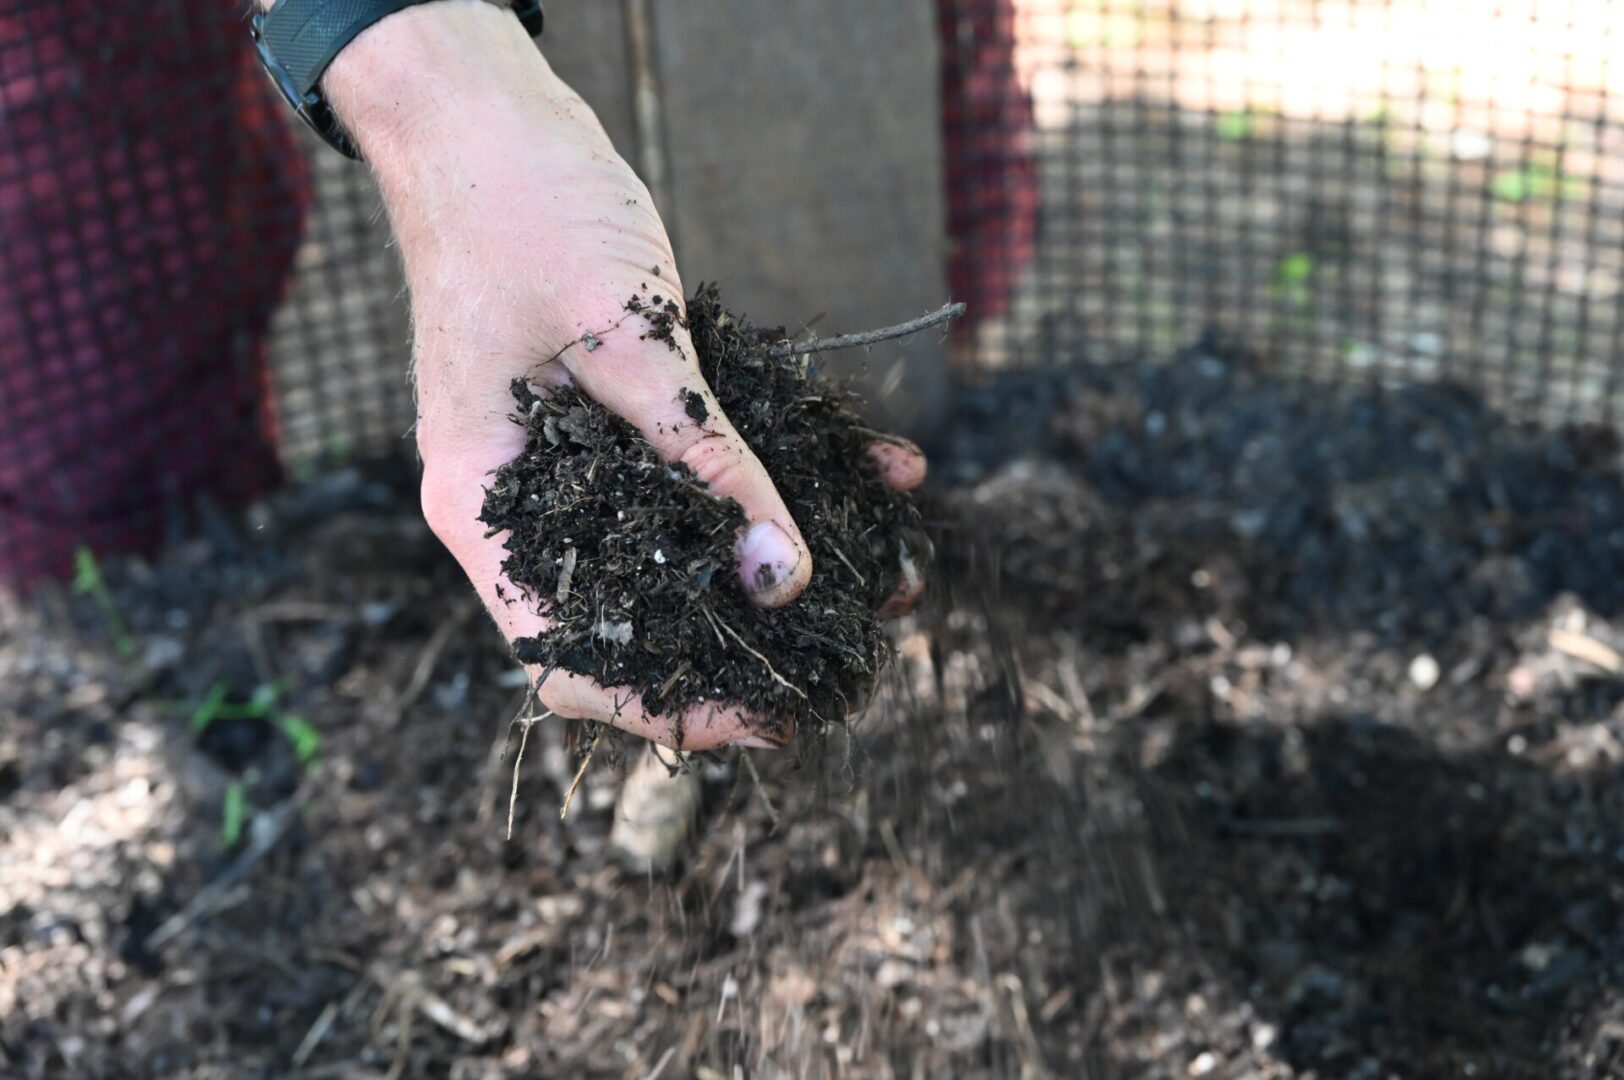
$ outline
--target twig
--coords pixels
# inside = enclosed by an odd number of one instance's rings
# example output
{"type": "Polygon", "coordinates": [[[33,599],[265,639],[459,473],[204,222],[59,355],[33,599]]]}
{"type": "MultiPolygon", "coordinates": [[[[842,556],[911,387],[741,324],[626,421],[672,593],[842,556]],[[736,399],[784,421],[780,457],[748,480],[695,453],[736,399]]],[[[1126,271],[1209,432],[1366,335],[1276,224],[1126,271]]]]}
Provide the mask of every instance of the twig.
{"type": "Polygon", "coordinates": [[[264,623],[310,621],[350,623],[358,620],[359,615],[352,609],[343,605],[287,600],[264,603],[243,613],[242,619],[246,622],[264,623]]]}
{"type": "Polygon", "coordinates": [[[657,1080],[663,1073],[666,1066],[675,1053],[677,1046],[673,1045],[667,1049],[650,1072],[644,1078],[644,1080],[657,1080]]]}
{"type": "Polygon", "coordinates": [[[904,337],[957,318],[964,314],[966,306],[963,302],[948,304],[926,315],[891,327],[842,335],[808,342],[785,342],[768,349],[768,355],[774,358],[782,358],[870,345],[891,339],[904,337]]]}
{"type": "Polygon", "coordinates": [[[562,605],[568,599],[571,585],[578,558],[578,549],[572,546],[566,548],[554,595],[555,604],[562,605]]]}
{"type": "Polygon", "coordinates": [[[789,682],[776,671],[765,656],[753,648],[747,643],[727,624],[706,609],[702,609],[709,615],[712,621],[736,641],[739,645],[756,658],[764,665],[773,679],[797,695],[803,700],[809,700],[807,694],[798,687],[789,682]]]}
{"type": "Polygon", "coordinates": [[[1134,686],[1127,699],[1119,705],[1111,710],[1108,716],[1108,721],[1113,724],[1136,718],[1151,704],[1159,698],[1165,687],[1162,680],[1154,680],[1147,684],[1134,686]]]}
{"type": "Polygon", "coordinates": [[[654,698],[653,705],[661,703],[678,682],[686,675],[691,668],[691,662],[685,658],[679,664],[677,668],[661,687],[654,698]]]}
{"type": "Polygon", "coordinates": [[[1549,630],[1548,640],[1551,647],[1572,658],[1596,667],[1609,674],[1617,676],[1624,673],[1624,656],[1607,644],[1588,635],[1559,628],[1549,630]]]}
{"type": "Polygon", "coordinates": [[[551,356],[542,362],[538,367],[544,367],[557,361],[571,348],[577,345],[582,345],[591,353],[602,345],[602,338],[610,332],[620,327],[635,312],[627,312],[608,327],[599,331],[585,331],[580,336],[569,341],[551,356]]]}
{"type": "Polygon", "coordinates": [[[1010,1009],[1019,1038],[1017,1046],[1025,1051],[1020,1055],[1023,1059],[1022,1075],[1048,1075],[1050,1071],[1045,1061],[1041,1046],[1034,1032],[1025,998],[1024,986],[1019,978],[1013,974],[1006,974],[999,977],[998,982],[1009,995],[1010,1009]]]}
{"type": "Polygon", "coordinates": [[[515,757],[507,818],[506,839],[511,841],[520,773],[520,769],[527,744],[529,731],[534,723],[552,716],[551,711],[538,716],[526,717],[522,720],[523,726],[520,745],[515,757]]]}
{"type": "Polygon", "coordinates": [[[337,1016],[339,1009],[337,1000],[328,1002],[299,1045],[292,1058],[293,1068],[302,1069],[326,1035],[337,1016]]]}
{"type": "Polygon", "coordinates": [[[766,791],[749,751],[741,748],[740,755],[745,764],[757,791],[769,816],[772,831],[776,833],[780,821],[778,813],[766,791]]]}
{"type": "Polygon", "coordinates": [[[406,709],[413,705],[426,689],[441,654],[452,637],[474,612],[473,605],[465,605],[456,609],[449,618],[438,627],[425,645],[414,668],[413,672],[401,694],[388,706],[390,723],[398,722],[406,709]]]}
{"type": "MultiPolygon", "coordinates": [[[[507,1022],[499,1016],[485,1023],[456,1010],[443,998],[425,986],[422,978],[416,971],[398,972],[375,963],[367,971],[368,978],[386,993],[386,1002],[391,996],[399,1005],[404,1036],[408,1034],[414,1017],[419,1014],[437,1026],[470,1044],[481,1045],[491,1042],[506,1030],[507,1022]]],[[[402,1054],[410,1042],[409,1036],[402,1038],[402,1054]]]]}
{"type": "Polygon", "coordinates": [[[561,807],[560,816],[561,821],[567,820],[567,816],[574,797],[589,766],[596,748],[601,738],[602,727],[594,734],[593,740],[576,773],[566,794],[561,807]]]}
{"type": "Polygon", "coordinates": [[[261,815],[250,830],[250,844],[229,867],[196,894],[188,904],[156,929],[146,940],[146,948],[155,950],[183,932],[194,923],[220,910],[236,884],[243,879],[258,862],[275,847],[296,818],[308,794],[301,790],[261,815]]]}
{"type": "Polygon", "coordinates": [[[410,1050],[411,1040],[416,1013],[409,1004],[402,1019],[398,1037],[398,1049],[392,1065],[386,1076],[386,1080],[399,1080],[404,1074],[410,1050]]]}
{"type": "Polygon", "coordinates": [[[835,546],[834,551],[836,556],[853,574],[857,580],[860,586],[866,587],[866,580],[839,548],[835,546]]]}

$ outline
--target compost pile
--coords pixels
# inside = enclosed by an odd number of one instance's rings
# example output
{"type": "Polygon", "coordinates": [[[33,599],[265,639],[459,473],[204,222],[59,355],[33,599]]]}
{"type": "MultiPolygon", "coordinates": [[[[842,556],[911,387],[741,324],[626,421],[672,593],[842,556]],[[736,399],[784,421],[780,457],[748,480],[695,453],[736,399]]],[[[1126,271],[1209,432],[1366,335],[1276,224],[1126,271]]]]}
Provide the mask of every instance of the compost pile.
{"type": "Polygon", "coordinates": [[[1085,366],[1015,374],[966,401],[972,415],[954,429],[958,443],[938,471],[959,482],[984,485],[969,520],[985,534],[978,550],[997,552],[999,584],[1028,603],[1063,612],[1082,604],[1114,610],[1175,601],[1202,618],[1222,608],[1227,584],[1252,632],[1273,637],[1330,628],[1376,634],[1386,641],[1442,642],[1471,619],[1527,619],[1555,594],[1574,592],[1606,616],[1624,610],[1624,506],[1617,484],[1618,442],[1605,428],[1576,428],[1559,434],[1509,423],[1472,390],[1452,382],[1340,387],[1271,373],[1243,350],[1213,346],[1189,349],[1165,364],[1085,366]],[[1023,500],[1017,517],[996,505],[1012,490],[1023,500]],[[1183,579],[1174,598],[1159,595],[1166,578],[1183,579]]]}
{"type": "Polygon", "coordinates": [[[664,879],[625,871],[608,854],[616,771],[588,769],[567,822],[556,812],[577,773],[559,727],[536,725],[521,772],[502,753],[527,680],[420,517],[412,478],[344,471],[282,493],[243,520],[220,517],[152,563],[106,562],[107,599],[131,640],[121,657],[91,596],[65,596],[0,628],[0,1076],[57,1077],[915,1076],[1269,1080],[1458,1076],[1608,1080],[1624,1071],[1624,470],[1605,431],[1530,427],[1457,387],[1314,383],[1218,350],[1195,350],[1163,362],[996,374],[964,397],[935,470],[933,600],[894,627],[898,651],[861,726],[829,730],[836,754],[722,756],[696,765],[710,810],[682,868],[664,879]]]}
{"type": "MultiPolygon", "coordinates": [[[[528,430],[523,454],[498,471],[487,493],[481,521],[507,534],[504,571],[555,623],[545,634],[513,642],[521,662],[592,677],[603,686],[635,688],[650,714],[678,716],[690,706],[716,702],[744,706],[761,719],[763,735],[782,742],[801,726],[838,721],[867,700],[889,652],[878,612],[900,581],[901,567],[923,550],[919,513],[908,496],[882,482],[867,449],[875,434],[861,424],[853,394],[821,378],[803,359],[772,354],[784,331],[758,329],[722,310],[714,285],[689,300],[686,319],[674,300],[632,298],[626,310],[647,316],[650,337],[675,348],[672,333],[679,324],[690,332],[703,376],[739,433],[773,477],[810,548],[817,571],[801,598],[770,611],[753,604],[737,579],[734,547],[746,517],[736,501],[717,498],[682,464],[667,464],[630,424],[572,388],[542,398],[522,379],[513,383],[517,421],[528,430]]],[[[685,388],[682,403],[687,422],[704,427],[712,419],[700,393],[685,388]]]]}

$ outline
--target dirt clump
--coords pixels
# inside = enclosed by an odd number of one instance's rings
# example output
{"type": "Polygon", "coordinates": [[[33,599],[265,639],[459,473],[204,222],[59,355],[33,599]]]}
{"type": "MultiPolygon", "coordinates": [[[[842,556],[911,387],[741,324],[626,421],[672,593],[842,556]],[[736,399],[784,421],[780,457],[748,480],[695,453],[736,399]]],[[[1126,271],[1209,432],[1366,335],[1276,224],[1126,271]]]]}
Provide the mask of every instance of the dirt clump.
{"type": "MultiPolygon", "coordinates": [[[[735,543],[746,517],[736,501],[716,497],[683,464],[666,464],[633,426],[571,387],[541,397],[525,380],[514,381],[515,420],[528,431],[524,451],[491,479],[480,520],[505,537],[504,573],[554,622],[546,633],[512,642],[521,662],[592,677],[604,686],[632,688],[650,714],[677,716],[689,707],[715,702],[744,706],[762,719],[760,734],[775,741],[840,720],[866,701],[889,654],[879,610],[898,585],[903,562],[923,559],[926,546],[914,502],[883,482],[867,449],[876,436],[862,424],[854,394],[823,379],[804,358],[771,356],[784,332],[754,327],[722,310],[715,287],[702,288],[683,311],[667,298],[631,299],[626,308],[650,319],[649,339],[670,341],[674,324],[689,329],[703,376],[728,417],[774,479],[812,553],[816,572],[801,598],[770,611],[753,604],[737,578],[735,543]]],[[[702,428],[713,420],[697,387],[681,392],[682,414],[702,428]]]]}

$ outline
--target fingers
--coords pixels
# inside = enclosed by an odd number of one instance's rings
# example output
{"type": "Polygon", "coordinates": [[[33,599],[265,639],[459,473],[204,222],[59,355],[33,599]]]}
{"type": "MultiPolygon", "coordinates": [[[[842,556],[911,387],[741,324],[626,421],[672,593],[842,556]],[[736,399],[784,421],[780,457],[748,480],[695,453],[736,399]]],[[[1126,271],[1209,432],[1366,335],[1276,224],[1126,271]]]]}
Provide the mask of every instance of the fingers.
{"type": "Polygon", "coordinates": [[[882,479],[890,486],[899,491],[910,491],[915,489],[924,481],[927,471],[927,461],[922,451],[910,441],[894,437],[884,441],[877,440],[869,445],[869,452],[875,463],[882,479]]]}
{"type": "MultiPolygon", "coordinates": [[[[732,744],[768,748],[785,745],[794,735],[782,722],[778,727],[737,707],[710,705],[687,710],[681,717],[648,715],[637,692],[627,687],[605,688],[585,676],[554,670],[537,691],[542,705],[560,716],[601,721],[676,749],[701,750],[732,744]]],[[[476,519],[482,494],[479,480],[485,473],[478,465],[436,463],[425,470],[422,493],[425,516],[433,529],[461,565],[507,641],[542,634],[551,624],[500,572],[505,552],[499,539],[488,537],[476,519]]],[[[545,673],[532,667],[529,672],[533,681],[545,673]]]]}
{"type": "MultiPolygon", "coordinates": [[[[910,441],[893,437],[886,440],[875,440],[868,447],[882,480],[898,491],[912,491],[922,483],[927,473],[927,461],[922,451],[910,441]]],[[[911,552],[904,546],[899,549],[900,571],[895,589],[880,608],[879,614],[883,619],[893,620],[908,614],[924,591],[924,577],[911,552]]]]}
{"type": "Polygon", "coordinates": [[[715,397],[698,372],[686,331],[672,327],[672,343],[640,339],[633,324],[646,322],[640,317],[624,324],[627,332],[605,335],[593,353],[573,359],[570,370],[587,393],[637,427],[665,460],[684,463],[715,495],[735,499],[743,509],[748,523],[736,543],[741,583],[753,600],[763,607],[777,607],[796,599],[809,583],[813,570],[811,555],[799,529],[764,467],[723,413],[715,397]]]}
{"type": "Polygon", "coordinates": [[[913,554],[905,543],[899,546],[900,572],[897,587],[881,607],[879,613],[883,619],[893,620],[908,614],[924,591],[924,576],[913,554]]]}
{"type": "Polygon", "coordinates": [[[708,387],[701,383],[696,387],[682,387],[679,394],[704,401],[706,420],[657,429],[651,439],[662,456],[683,462],[714,494],[735,499],[744,510],[748,523],[736,546],[741,582],[754,601],[763,607],[777,607],[796,599],[806,587],[813,573],[812,557],[799,529],[765,469],[720,410],[708,387]]]}
{"type": "MultiPolygon", "coordinates": [[[[767,726],[740,707],[710,704],[690,708],[677,716],[649,716],[638,693],[629,687],[606,688],[585,677],[555,670],[540,686],[537,695],[543,706],[561,717],[596,720],[673,749],[693,751],[708,750],[732,744],[757,748],[782,748],[793,736],[793,730],[767,732],[767,726]]],[[[532,679],[543,673],[531,671],[532,679]]]]}

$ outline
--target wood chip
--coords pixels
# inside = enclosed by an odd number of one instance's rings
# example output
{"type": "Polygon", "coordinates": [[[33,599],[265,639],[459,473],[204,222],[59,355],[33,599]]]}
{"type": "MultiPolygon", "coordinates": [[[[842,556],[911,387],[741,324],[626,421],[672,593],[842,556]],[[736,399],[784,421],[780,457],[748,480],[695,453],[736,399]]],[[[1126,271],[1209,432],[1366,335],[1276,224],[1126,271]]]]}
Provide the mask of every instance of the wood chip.
{"type": "Polygon", "coordinates": [[[1548,640],[1551,647],[1573,658],[1592,665],[1612,675],[1624,675],[1624,656],[1611,646],[1585,634],[1553,627],[1549,632],[1548,640]]]}

